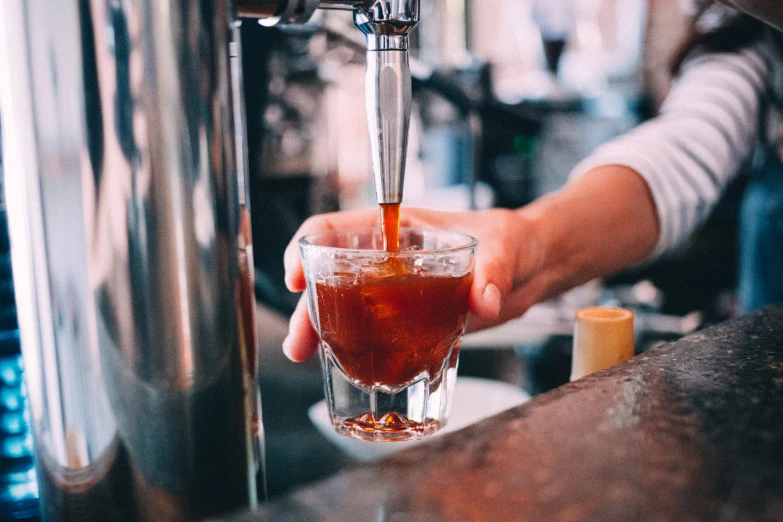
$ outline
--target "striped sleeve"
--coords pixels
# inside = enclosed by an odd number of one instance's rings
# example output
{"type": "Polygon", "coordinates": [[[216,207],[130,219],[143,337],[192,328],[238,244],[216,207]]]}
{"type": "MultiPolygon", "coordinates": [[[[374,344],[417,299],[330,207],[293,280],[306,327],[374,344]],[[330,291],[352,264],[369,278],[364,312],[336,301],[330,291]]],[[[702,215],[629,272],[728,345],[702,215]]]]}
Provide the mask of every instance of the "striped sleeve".
{"type": "Polygon", "coordinates": [[[758,139],[760,118],[774,62],[766,59],[765,50],[760,45],[735,53],[705,54],[687,62],[661,109],[660,114],[627,134],[609,142],[579,164],[570,175],[573,180],[594,167],[609,165],[623,165],[636,171],[646,180],[653,196],[660,225],[660,234],[654,257],[677,248],[708,218],[726,186],[750,157],[758,139]]]}

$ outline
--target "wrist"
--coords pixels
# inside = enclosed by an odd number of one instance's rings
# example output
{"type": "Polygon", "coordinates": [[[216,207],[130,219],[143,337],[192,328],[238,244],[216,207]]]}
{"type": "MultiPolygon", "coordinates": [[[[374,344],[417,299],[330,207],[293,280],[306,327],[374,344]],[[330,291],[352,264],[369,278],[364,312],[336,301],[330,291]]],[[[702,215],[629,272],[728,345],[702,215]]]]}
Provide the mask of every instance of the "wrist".
{"type": "Polygon", "coordinates": [[[543,197],[516,211],[525,225],[530,239],[529,243],[535,250],[534,263],[528,267],[528,278],[536,278],[537,300],[553,297],[566,290],[595,278],[611,274],[647,259],[656,245],[659,232],[657,213],[646,181],[635,171],[626,167],[613,165],[593,169],[559,191],[543,197]]]}
{"type": "Polygon", "coordinates": [[[514,276],[514,287],[519,287],[529,282],[541,274],[547,264],[548,252],[551,248],[551,234],[548,229],[552,226],[547,217],[546,208],[548,204],[547,198],[541,198],[513,212],[516,223],[516,234],[517,240],[513,243],[518,246],[515,254],[517,261],[514,276]]]}

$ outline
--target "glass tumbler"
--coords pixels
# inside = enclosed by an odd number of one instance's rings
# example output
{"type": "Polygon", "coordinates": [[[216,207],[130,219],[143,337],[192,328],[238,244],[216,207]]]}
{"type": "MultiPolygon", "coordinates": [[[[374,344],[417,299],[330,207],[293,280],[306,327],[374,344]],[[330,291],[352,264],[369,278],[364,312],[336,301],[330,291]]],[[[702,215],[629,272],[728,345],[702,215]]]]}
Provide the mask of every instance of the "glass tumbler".
{"type": "Polygon", "coordinates": [[[450,231],[402,228],[400,232],[400,249],[396,252],[384,251],[381,231],[373,229],[337,230],[304,237],[300,241],[311,319],[319,337],[326,398],[332,423],[338,433],[369,441],[379,442],[415,440],[437,431],[447,423],[456,376],[459,350],[468,311],[468,298],[473,276],[473,260],[478,241],[469,236],[450,231]]]}

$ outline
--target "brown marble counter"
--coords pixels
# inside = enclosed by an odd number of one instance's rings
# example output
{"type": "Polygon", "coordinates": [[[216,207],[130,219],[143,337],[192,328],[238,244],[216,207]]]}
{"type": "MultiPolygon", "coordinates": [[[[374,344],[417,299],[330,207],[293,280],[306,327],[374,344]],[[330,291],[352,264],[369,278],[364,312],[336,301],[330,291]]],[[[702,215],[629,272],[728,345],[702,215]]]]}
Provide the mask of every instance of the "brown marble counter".
{"type": "Polygon", "coordinates": [[[262,507],[258,512],[241,514],[231,520],[318,521],[355,521],[668,520],[783,520],[783,307],[773,308],[706,329],[675,342],[649,351],[625,363],[544,394],[523,405],[461,431],[441,437],[377,464],[352,468],[262,507]]]}

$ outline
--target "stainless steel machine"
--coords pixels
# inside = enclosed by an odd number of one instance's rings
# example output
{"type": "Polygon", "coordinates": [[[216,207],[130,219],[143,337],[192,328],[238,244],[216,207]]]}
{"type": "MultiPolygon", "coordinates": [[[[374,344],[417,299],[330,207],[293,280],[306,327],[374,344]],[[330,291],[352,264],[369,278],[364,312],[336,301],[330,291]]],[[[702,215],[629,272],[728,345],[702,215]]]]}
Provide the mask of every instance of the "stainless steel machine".
{"type": "Polygon", "coordinates": [[[0,8],[0,38],[5,59],[0,65],[6,192],[12,241],[15,286],[44,520],[188,520],[255,505],[257,471],[263,452],[254,311],[252,246],[247,191],[237,16],[263,17],[270,23],[297,23],[307,20],[316,8],[353,9],[356,24],[368,37],[367,109],[379,203],[397,203],[401,200],[411,95],[407,55],[408,36],[419,18],[419,0],[272,0],[237,2],[214,0],[64,0],[7,0],[0,8]]]}

